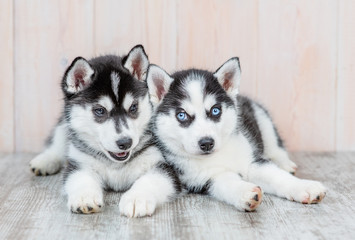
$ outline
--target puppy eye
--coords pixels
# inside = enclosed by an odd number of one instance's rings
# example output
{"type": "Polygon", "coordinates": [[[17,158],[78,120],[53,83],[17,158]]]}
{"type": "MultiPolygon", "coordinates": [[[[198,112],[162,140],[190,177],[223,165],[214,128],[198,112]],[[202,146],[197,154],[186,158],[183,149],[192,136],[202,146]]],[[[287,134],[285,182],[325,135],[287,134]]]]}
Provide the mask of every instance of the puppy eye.
{"type": "Polygon", "coordinates": [[[179,121],[182,122],[186,121],[188,118],[186,112],[178,112],[176,116],[179,121]]]}
{"type": "Polygon", "coordinates": [[[106,110],[104,107],[98,107],[94,109],[94,112],[96,116],[101,117],[105,115],[107,111],[106,110]]]}
{"type": "Polygon", "coordinates": [[[221,109],[218,107],[212,107],[210,113],[211,111],[211,115],[217,117],[215,116],[219,116],[221,113],[221,109]]]}
{"type": "Polygon", "coordinates": [[[133,114],[137,112],[138,108],[138,104],[136,103],[134,103],[130,106],[129,111],[132,115],[133,114]]]}

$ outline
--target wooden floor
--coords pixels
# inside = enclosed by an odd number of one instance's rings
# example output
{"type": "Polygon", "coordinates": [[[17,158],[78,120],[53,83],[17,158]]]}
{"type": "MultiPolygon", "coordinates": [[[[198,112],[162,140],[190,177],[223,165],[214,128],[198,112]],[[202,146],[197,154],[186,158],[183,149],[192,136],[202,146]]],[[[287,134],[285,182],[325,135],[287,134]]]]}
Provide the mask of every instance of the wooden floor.
{"type": "Polygon", "coordinates": [[[256,212],[252,213],[239,212],[230,206],[212,199],[206,196],[190,195],[160,207],[152,217],[136,219],[130,219],[120,216],[118,210],[120,193],[107,193],[105,199],[106,205],[103,212],[91,215],[80,215],[70,213],[66,206],[66,201],[62,194],[60,175],[45,177],[36,177],[29,171],[28,162],[35,155],[31,154],[0,154],[0,239],[82,239],[185,239],[292,239],[355,239],[355,153],[336,153],[318,154],[296,153],[291,156],[299,166],[297,176],[321,181],[327,186],[328,190],[327,196],[320,205],[305,205],[266,195],[263,202],[256,212]]]}

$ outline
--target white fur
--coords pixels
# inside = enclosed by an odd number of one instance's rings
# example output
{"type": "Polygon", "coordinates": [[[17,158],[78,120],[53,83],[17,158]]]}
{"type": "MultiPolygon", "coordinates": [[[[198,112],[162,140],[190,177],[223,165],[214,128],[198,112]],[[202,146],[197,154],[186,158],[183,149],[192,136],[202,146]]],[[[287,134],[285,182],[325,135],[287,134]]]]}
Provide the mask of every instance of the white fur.
{"type": "Polygon", "coordinates": [[[127,112],[128,112],[130,107],[134,101],[134,96],[133,98],[132,94],[128,93],[125,96],[125,97],[123,101],[123,106],[126,111],[127,112]]]}
{"type": "MultiPolygon", "coordinates": [[[[122,131],[118,133],[115,126],[113,119],[106,120],[104,123],[97,123],[94,119],[91,107],[91,104],[72,106],[70,124],[80,136],[80,138],[85,139],[90,143],[90,147],[104,152],[107,157],[116,163],[116,160],[112,158],[108,152],[123,152],[117,147],[116,141],[127,136],[132,139],[132,144],[131,149],[135,148],[139,142],[139,138],[143,133],[148,123],[151,116],[151,107],[148,95],[139,101],[139,113],[140,115],[138,120],[127,120],[128,127],[122,125],[122,131]]],[[[111,111],[113,107],[112,100],[106,96],[100,99],[98,103],[103,106],[109,111],[111,111]]],[[[123,101],[125,105],[131,104],[133,100],[132,95],[128,94],[123,101]]]]}
{"type": "Polygon", "coordinates": [[[175,191],[173,186],[167,181],[165,176],[158,172],[151,171],[141,177],[140,177],[126,193],[124,193],[119,204],[120,213],[128,217],[140,217],[148,215],[152,215],[157,205],[159,205],[169,200],[167,196],[172,195],[175,191]]]}
{"type": "Polygon", "coordinates": [[[92,212],[100,211],[101,207],[97,206],[103,206],[102,193],[103,184],[111,188],[116,191],[122,191],[130,188],[130,190],[123,195],[120,204],[120,210],[121,214],[131,217],[140,217],[152,214],[157,206],[169,200],[168,197],[173,195],[175,190],[167,176],[155,169],[155,166],[161,161],[163,161],[163,157],[160,151],[155,147],[151,147],[132,161],[123,164],[119,162],[111,163],[95,158],[80,151],[75,146],[69,145],[69,156],[75,159],[80,166],[80,171],[71,175],[67,180],[65,184],[65,190],[68,197],[68,207],[74,211],[79,207],[82,212],[87,213],[87,206],[93,208],[92,212]]]}
{"type": "Polygon", "coordinates": [[[69,176],[64,186],[64,190],[68,196],[68,200],[67,204],[69,209],[74,212],[83,213],[99,212],[104,205],[103,196],[103,190],[102,185],[99,179],[93,174],[89,171],[82,170],[74,173],[69,176]]]}
{"type": "Polygon", "coordinates": [[[183,169],[185,174],[181,176],[183,182],[193,185],[196,184],[202,184],[207,181],[207,180],[226,172],[233,172],[237,175],[239,173],[243,175],[247,174],[249,166],[252,160],[252,150],[246,138],[241,134],[233,136],[229,141],[225,142],[220,150],[208,155],[193,156],[185,157],[179,157],[174,160],[178,168],[183,169]]]}
{"type": "Polygon", "coordinates": [[[120,82],[120,78],[118,74],[119,73],[113,72],[111,74],[111,83],[112,89],[117,101],[119,100],[118,89],[119,84],[120,82]]]}
{"type": "Polygon", "coordinates": [[[82,152],[72,145],[70,145],[68,155],[76,160],[76,162],[80,164],[80,169],[87,169],[93,173],[91,174],[97,174],[101,182],[105,182],[109,187],[116,191],[124,190],[129,188],[136,179],[143,174],[154,167],[158,162],[162,160],[162,156],[158,149],[154,147],[148,149],[132,161],[129,161],[125,163],[121,162],[109,162],[102,160],[104,159],[95,158],[82,152]]]}
{"type": "Polygon", "coordinates": [[[241,177],[234,172],[229,172],[227,171],[215,176],[212,179],[213,183],[210,190],[210,194],[218,199],[230,204],[234,206],[240,210],[253,210],[256,206],[251,209],[250,205],[259,205],[262,199],[255,200],[254,198],[257,193],[258,195],[258,186],[252,183],[248,182],[242,180],[241,177]]]}
{"type": "MultiPolygon", "coordinates": [[[[113,108],[114,106],[114,104],[109,96],[103,96],[98,100],[98,104],[105,108],[109,113],[113,108]]],[[[90,110],[89,107],[88,109],[90,110]]]]}
{"type": "Polygon", "coordinates": [[[273,164],[263,164],[261,165],[252,165],[249,170],[247,177],[248,180],[259,185],[263,188],[265,192],[273,194],[291,200],[303,203],[315,203],[317,200],[317,196],[320,196],[320,201],[325,195],[326,189],[320,182],[308,180],[300,179],[279,168],[273,164]]]}
{"type": "Polygon", "coordinates": [[[203,100],[202,90],[204,86],[199,79],[196,81],[191,79],[186,86],[187,90],[191,95],[190,96],[191,101],[187,100],[183,101],[181,105],[189,115],[193,115],[195,119],[189,128],[181,128],[179,123],[176,119],[175,115],[175,111],[171,111],[168,115],[162,115],[157,118],[157,126],[158,124],[157,134],[168,147],[170,150],[179,155],[183,155],[189,157],[194,157],[202,152],[198,143],[201,138],[206,137],[210,137],[214,139],[215,143],[214,151],[220,151],[220,150],[236,127],[237,115],[233,108],[227,108],[223,103],[222,107],[223,109],[222,120],[216,123],[206,118],[206,111],[209,111],[212,106],[217,103],[215,98],[208,96],[203,100]],[[179,131],[171,131],[171,129],[179,129],[179,131]]]}
{"type": "Polygon", "coordinates": [[[65,158],[66,147],[67,139],[67,131],[65,123],[61,123],[55,127],[53,134],[51,143],[45,150],[30,161],[30,167],[34,172],[38,176],[40,172],[43,175],[49,175],[57,173],[63,165],[65,158]]]}

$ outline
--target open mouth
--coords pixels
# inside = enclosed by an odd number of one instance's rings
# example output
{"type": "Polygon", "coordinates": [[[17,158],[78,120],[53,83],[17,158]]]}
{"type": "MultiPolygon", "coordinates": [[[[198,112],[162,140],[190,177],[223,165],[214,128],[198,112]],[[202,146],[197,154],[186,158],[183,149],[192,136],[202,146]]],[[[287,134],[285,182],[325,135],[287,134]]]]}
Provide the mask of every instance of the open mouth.
{"type": "Polygon", "coordinates": [[[119,161],[123,161],[125,160],[129,157],[130,153],[131,152],[126,152],[114,153],[109,151],[109,153],[113,159],[114,157],[114,159],[119,161]]]}

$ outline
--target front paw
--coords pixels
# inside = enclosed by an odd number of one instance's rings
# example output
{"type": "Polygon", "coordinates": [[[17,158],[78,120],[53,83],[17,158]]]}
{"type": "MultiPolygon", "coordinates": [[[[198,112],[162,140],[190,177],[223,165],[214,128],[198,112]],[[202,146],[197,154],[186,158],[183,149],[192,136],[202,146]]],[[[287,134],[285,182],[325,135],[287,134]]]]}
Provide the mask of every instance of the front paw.
{"type": "Polygon", "coordinates": [[[62,166],[62,161],[55,156],[49,152],[43,152],[30,161],[30,167],[33,173],[37,176],[45,176],[54,174],[58,172],[62,166]]]}
{"type": "Polygon", "coordinates": [[[286,197],[290,200],[299,202],[305,204],[312,204],[319,203],[325,197],[326,193],[326,189],[322,183],[316,181],[306,180],[300,180],[291,190],[292,192],[286,197]]]}
{"type": "Polygon", "coordinates": [[[241,203],[241,207],[247,212],[255,211],[257,207],[261,204],[263,194],[261,188],[257,186],[255,187],[254,187],[250,190],[245,192],[240,202],[241,203]]]}
{"type": "Polygon", "coordinates": [[[73,196],[69,196],[68,199],[68,208],[74,213],[88,214],[93,213],[100,212],[103,206],[103,197],[99,194],[87,192],[85,193],[80,194],[73,196]]]}
{"type": "Polygon", "coordinates": [[[135,192],[133,191],[129,191],[123,194],[119,204],[119,210],[121,214],[126,216],[129,217],[139,217],[150,216],[154,213],[156,206],[156,202],[153,197],[146,193],[135,192]]]}

